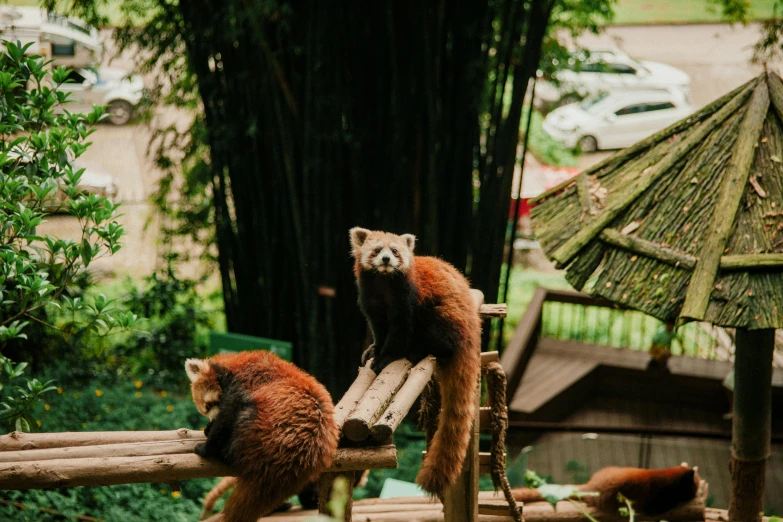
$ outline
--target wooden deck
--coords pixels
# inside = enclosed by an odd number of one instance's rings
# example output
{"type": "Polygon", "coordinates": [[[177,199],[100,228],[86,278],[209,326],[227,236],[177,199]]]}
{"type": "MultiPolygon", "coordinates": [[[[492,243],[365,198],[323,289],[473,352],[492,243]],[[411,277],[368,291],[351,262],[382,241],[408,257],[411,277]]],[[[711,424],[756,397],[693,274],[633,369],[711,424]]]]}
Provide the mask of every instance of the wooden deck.
{"type": "MultiPolygon", "coordinates": [[[[441,504],[422,497],[402,497],[387,499],[368,499],[355,501],[353,505],[353,521],[358,522],[444,522],[441,504]]],[[[556,513],[549,504],[541,502],[525,504],[523,513],[526,522],[579,521],[586,520],[580,511],[568,502],[559,502],[556,513]]],[[[480,514],[477,520],[481,522],[512,522],[514,518],[502,515],[502,497],[492,492],[481,492],[478,497],[485,512],[493,511],[493,514],[480,514]]],[[[284,513],[279,513],[260,519],[260,522],[302,522],[318,515],[316,510],[309,511],[296,507],[284,513]]],[[[729,516],[725,510],[706,508],[703,519],[683,521],[684,522],[726,522],[729,516]]],[[[600,520],[612,522],[622,520],[627,521],[627,517],[613,517],[602,514],[600,520]]],[[[646,517],[637,514],[636,519],[641,522],[655,520],[661,517],[646,517]]],[[[588,508],[588,512],[596,513],[588,508]]]]}

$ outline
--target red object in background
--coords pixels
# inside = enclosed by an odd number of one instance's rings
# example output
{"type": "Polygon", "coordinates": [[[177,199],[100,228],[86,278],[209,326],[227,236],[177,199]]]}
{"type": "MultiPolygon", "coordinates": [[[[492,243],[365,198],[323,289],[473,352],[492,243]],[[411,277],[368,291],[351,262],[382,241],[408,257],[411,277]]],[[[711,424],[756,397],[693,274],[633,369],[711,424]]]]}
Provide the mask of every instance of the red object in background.
{"type": "MultiPolygon", "coordinates": [[[[528,200],[541,194],[565,181],[574,177],[582,171],[577,167],[565,167],[546,165],[542,164],[529,154],[526,157],[521,194],[522,199],[520,206],[519,217],[521,218],[529,215],[531,205],[528,200]]],[[[512,198],[509,219],[513,221],[515,212],[516,200],[512,198]]],[[[521,170],[518,164],[515,170],[515,177],[517,180],[521,170]]],[[[515,179],[514,186],[518,183],[515,179]]]]}

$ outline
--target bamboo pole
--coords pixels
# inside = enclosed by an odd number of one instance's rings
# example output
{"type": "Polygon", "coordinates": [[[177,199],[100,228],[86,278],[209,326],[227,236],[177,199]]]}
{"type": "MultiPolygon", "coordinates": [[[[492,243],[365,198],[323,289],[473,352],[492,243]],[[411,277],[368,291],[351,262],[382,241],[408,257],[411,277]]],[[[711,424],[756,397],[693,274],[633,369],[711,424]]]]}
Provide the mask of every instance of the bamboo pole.
{"type": "Polygon", "coordinates": [[[340,430],[349,414],[355,409],[362,397],[372,384],[376,377],[375,373],[371,368],[372,359],[365,366],[359,368],[357,377],[348,390],[343,396],[335,407],[334,412],[334,418],[340,430]]]}
{"type": "Polygon", "coordinates": [[[157,441],[87,446],[76,446],[57,448],[37,449],[14,451],[0,451],[0,463],[21,462],[29,462],[43,460],[52,460],[85,458],[146,456],[193,453],[195,446],[207,439],[203,437],[199,439],[166,441],[157,441]]]}
{"type": "Polygon", "coordinates": [[[376,441],[383,441],[390,440],[394,432],[411,408],[430,380],[437,364],[434,356],[428,356],[411,369],[405,382],[396,394],[383,415],[371,428],[371,434],[376,441]]]}
{"type": "Polygon", "coordinates": [[[411,367],[411,363],[404,358],[391,363],[384,368],[365,393],[354,410],[345,421],[343,428],[344,435],[349,439],[356,442],[365,441],[369,436],[371,427],[374,423],[383,413],[395,394],[403,384],[411,367]]]}
{"type": "Polygon", "coordinates": [[[747,522],[760,520],[763,506],[766,461],[770,455],[771,419],[772,359],[775,331],[771,329],[757,330],[736,329],[734,406],[730,470],[732,479],[732,484],[729,508],[729,520],[747,522]]]}
{"type": "MultiPolygon", "coordinates": [[[[216,461],[204,459],[192,453],[127,457],[107,457],[73,458],[4,463],[0,464],[0,490],[8,489],[15,490],[123,484],[145,482],[168,482],[190,479],[233,475],[233,471],[228,467],[216,461]]],[[[383,468],[393,468],[397,467],[396,448],[390,445],[371,448],[339,448],[328,472],[344,472],[383,468]]]]}
{"type": "Polygon", "coordinates": [[[754,254],[732,255],[722,256],[720,260],[720,271],[750,270],[760,270],[783,267],[783,254],[767,253],[769,254],[754,254]]]}
{"type": "Polygon", "coordinates": [[[687,319],[700,320],[704,319],[724,249],[736,219],[736,215],[744,195],[756,149],[769,106],[769,97],[766,82],[758,82],[742,120],[732,156],[727,168],[709,228],[705,234],[698,261],[690,280],[680,316],[687,319]]]}
{"type": "Polygon", "coordinates": [[[0,437],[0,451],[54,448],[77,446],[88,446],[108,444],[133,443],[157,441],[166,441],[188,439],[204,440],[204,436],[202,431],[182,428],[177,430],[163,431],[121,431],[99,432],[68,432],[46,433],[26,433],[15,431],[0,437]]]}
{"type": "MultiPolygon", "coordinates": [[[[610,199],[605,208],[560,246],[551,256],[560,267],[567,265],[583,248],[605,228],[624,210],[651,187],[662,175],[668,171],[689,152],[703,141],[715,128],[741,108],[753,90],[749,85],[745,90],[732,99],[706,121],[691,130],[687,136],[673,146],[669,153],[664,156],[660,161],[638,173],[632,173],[637,180],[629,189],[623,193],[621,198],[610,199]]],[[[723,215],[722,212],[715,215],[723,215]]]]}

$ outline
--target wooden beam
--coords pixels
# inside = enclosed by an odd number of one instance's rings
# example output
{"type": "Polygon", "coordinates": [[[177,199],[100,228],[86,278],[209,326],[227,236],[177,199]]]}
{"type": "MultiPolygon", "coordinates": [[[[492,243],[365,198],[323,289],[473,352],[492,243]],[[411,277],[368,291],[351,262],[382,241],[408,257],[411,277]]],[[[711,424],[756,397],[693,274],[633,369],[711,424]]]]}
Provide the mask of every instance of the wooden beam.
{"type": "Polygon", "coordinates": [[[108,444],[133,443],[156,441],[166,441],[194,439],[203,440],[204,436],[202,431],[182,428],[177,430],[163,431],[120,431],[98,432],[67,432],[45,433],[26,433],[15,431],[0,437],[0,451],[54,448],[76,446],[88,446],[108,444]]]}
{"type": "MultiPolygon", "coordinates": [[[[580,251],[604,229],[610,225],[617,217],[652,186],[663,174],[667,172],[690,151],[702,143],[713,130],[742,107],[753,89],[749,85],[745,90],[732,99],[706,121],[695,127],[691,128],[687,136],[673,145],[669,153],[659,162],[646,168],[641,172],[635,173],[637,181],[630,187],[624,188],[620,195],[615,197],[609,196],[607,205],[578,231],[560,246],[550,257],[556,262],[559,267],[567,266],[580,251]]],[[[724,216],[723,210],[714,214],[724,216]]]]}
{"type": "Polygon", "coordinates": [[[497,351],[491,351],[487,352],[481,352],[481,366],[485,366],[493,362],[499,362],[499,355],[497,351]]]}
{"type": "Polygon", "coordinates": [[[384,368],[364,394],[355,408],[345,421],[343,428],[343,434],[349,439],[356,442],[365,441],[370,435],[370,428],[381,415],[405,381],[411,366],[410,360],[400,359],[391,363],[384,368]]]}
{"type": "Polygon", "coordinates": [[[773,72],[767,72],[767,83],[772,104],[780,119],[783,120],[783,83],[778,75],[773,72]]]}
{"type": "Polygon", "coordinates": [[[632,236],[623,234],[615,229],[604,229],[599,236],[602,241],[616,247],[621,248],[629,252],[647,257],[675,267],[681,267],[692,271],[696,264],[696,257],[690,254],[661,246],[653,242],[632,236]]]}
{"type": "MultiPolygon", "coordinates": [[[[74,458],[0,463],[0,490],[16,490],[123,484],[145,482],[170,482],[190,479],[233,475],[233,470],[216,461],[203,459],[192,453],[181,454],[123,457],[106,457],[74,458]]],[[[342,472],[384,468],[397,468],[396,448],[391,445],[368,448],[339,448],[329,472],[342,472]]]]}
{"type": "Polygon", "coordinates": [[[751,271],[756,270],[775,269],[783,267],[783,254],[770,253],[766,254],[754,254],[732,255],[722,256],[720,260],[720,271],[731,271],[746,270],[751,271]]]}
{"type": "Polygon", "coordinates": [[[371,434],[376,441],[383,441],[390,440],[394,432],[411,408],[429,382],[435,369],[436,363],[435,357],[429,356],[421,361],[411,369],[405,382],[396,394],[382,416],[371,428],[371,434]]]}
{"type": "MultiPolygon", "coordinates": [[[[503,499],[496,500],[483,500],[479,502],[479,515],[510,516],[510,510],[509,503],[503,499]]],[[[518,509],[523,509],[523,502],[517,502],[518,509]]]]}
{"type": "Polygon", "coordinates": [[[507,399],[510,403],[514,396],[531,357],[535,350],[540,332],[543,305],[547,296],[547,290],[543,288],[537,288],[515,330],[511,339],[505,349],[500,362],[508,378],[507,391],[507,399]]]}
{"type": "Polygon", "coordinates": [[[721,190],[712,213],[712,220],[704,236],[698,262],[690,279],[680,316],[692,320],[704,320],[725,246],[734,224],[747,184],[756,149],[769,106],[769,97],[766,82],[759,82],[756,86],[741,123],[732,155],[727,167],[725,177],[721,185],[721,190]]]}
{"type": "Polygon", "coordinates": [[[482,319],[495,318],[502,318],[507,317],[507,305],[502,303],[498,304],[483,304],[479,309],[479,313],[482,319]]]}

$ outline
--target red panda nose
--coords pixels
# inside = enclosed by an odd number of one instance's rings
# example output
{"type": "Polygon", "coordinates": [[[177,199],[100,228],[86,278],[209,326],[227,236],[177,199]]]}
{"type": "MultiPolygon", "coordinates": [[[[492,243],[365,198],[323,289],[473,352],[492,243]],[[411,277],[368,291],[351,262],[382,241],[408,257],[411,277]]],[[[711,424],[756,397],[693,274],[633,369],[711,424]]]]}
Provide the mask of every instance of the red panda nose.
{"type": "Polygon", "coordinates": [[[382,257],[382,261],[387,264],[389,263],[391,259],[390,256],[386,255],[385,255],[382,257]]]}

